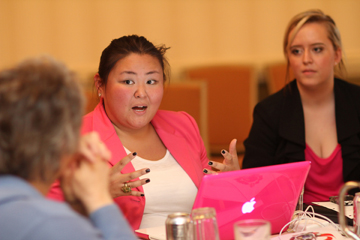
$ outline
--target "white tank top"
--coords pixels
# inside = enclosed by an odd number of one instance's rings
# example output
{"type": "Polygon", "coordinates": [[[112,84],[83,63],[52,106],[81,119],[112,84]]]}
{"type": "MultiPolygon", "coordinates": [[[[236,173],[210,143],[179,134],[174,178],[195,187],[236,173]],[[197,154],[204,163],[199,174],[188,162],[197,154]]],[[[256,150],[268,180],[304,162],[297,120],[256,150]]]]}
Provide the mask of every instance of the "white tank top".
{"type": "MultiPolygon", "coordinates": [[[[174,158],[167,149],[165,156],[161,159],[156,161],[147,160],[137,156],[131,161],[136,171],[143,168],[150,168],[150,172],[139,179],[147,178],[151,181],[143,186],[145,197],[145,205],[144,214],[141,222],[140,229],[162,226],[165,226],[165,221],[168,215],[175,212],[183,212],[190,213],[198,190],[192,180],[174,158]]],[[[125,148],[126,151],[129,155],[130,151],[125,148]]]]}

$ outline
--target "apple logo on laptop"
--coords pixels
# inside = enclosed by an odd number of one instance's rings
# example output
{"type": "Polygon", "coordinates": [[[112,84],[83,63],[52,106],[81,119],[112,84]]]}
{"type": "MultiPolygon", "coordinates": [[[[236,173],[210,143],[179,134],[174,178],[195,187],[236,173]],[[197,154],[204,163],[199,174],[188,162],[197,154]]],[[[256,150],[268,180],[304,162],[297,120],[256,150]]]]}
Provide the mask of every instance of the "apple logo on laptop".
{"type": "Polygon", "coordinates": [[[255,199],[256,198],[252,198],[249,202],[245,202],[242,207],[242,212],[243,214],[250,213],[254,210],[254,206],[256,202],[255,199]]]}

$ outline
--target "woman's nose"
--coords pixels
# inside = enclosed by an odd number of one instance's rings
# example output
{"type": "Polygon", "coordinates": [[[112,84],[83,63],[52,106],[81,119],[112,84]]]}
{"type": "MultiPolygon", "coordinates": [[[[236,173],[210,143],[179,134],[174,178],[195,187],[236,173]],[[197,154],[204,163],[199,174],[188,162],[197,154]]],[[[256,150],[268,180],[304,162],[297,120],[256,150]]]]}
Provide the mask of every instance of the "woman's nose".
{"type": "Polygon", "coordinates": [[[305,64],[312,63],[312,58],[311,54],[309,50],[305,50],[303,56],[303,63],[305,64]]]}
{"type": "Polygon", "coordinates": [[[146,92],[146,88],[143,86],[139,85],[134,94],[135,97],[137,98],[141,98],[146,97],[147,93],[146,92]]]}

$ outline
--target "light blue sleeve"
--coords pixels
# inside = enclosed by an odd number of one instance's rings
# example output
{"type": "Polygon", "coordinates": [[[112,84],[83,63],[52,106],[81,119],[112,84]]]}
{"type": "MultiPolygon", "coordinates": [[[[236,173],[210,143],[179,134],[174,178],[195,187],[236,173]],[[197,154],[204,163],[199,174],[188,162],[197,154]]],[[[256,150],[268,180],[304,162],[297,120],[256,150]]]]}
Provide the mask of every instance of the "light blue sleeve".
{"type": "Polygon", "coordinates": [[[83,217],[77,214],[69,214],[66,216],[50,216],[31,230],[24,239],[31,240],[47,239],[56,240],[136,240],[137,238],[128,224],[115,204],[111,204],[101,208],[94,212],[90,216],[90,220],[83,217]]]}
{"type": "Polygon", "coordinates": [[[123,216],[119,209],[115,204],[111,204],[100,209],[94,212],[90,216],[90,218],[96,228],[100,229],[103,235],[104,239],[112,239],[123,240],[121,239],[128,240],[137,239],[134,234],[132,229],[129,224],[123,216]]]}

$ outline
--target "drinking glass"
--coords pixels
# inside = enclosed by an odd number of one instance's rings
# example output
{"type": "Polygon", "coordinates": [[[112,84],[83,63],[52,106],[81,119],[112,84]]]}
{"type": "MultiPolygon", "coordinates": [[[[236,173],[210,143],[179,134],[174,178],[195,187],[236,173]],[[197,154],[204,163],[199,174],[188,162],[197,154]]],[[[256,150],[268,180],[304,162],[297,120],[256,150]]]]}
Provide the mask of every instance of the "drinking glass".
{"type": "Polygon", "coordinates": [[[303,187],[300,194],[296,207],[295,212],[294,212],[291,220],[293,221],[288,227],[287,232],[291,233],[303,231],[305,230],[303,227],[299,229],[298,228],[300,221],[301,217],[303,214],[303,203],[304,187],[303,187]],[[294,220],[297,219],[296,221],[294,220]]]}
{"type": "Polygon", "coordinates": [[[247,220],[243,220],[239,221],[234,224],[234,230],[235,240],[270,240],[271,232],[271,226],[270,222],[262,219],[249,219],[247,220]]]}
{"type": "Polygon", "coordinates": [[[205,208],[201,208],[193,209],[191,213],[193,223],[194,239],[195,240],[219,240],[219,235],[217,222],[216,217],[216,212],[214,208],[206,207],[205,208]]]}
{"type": "Polygon", "coordinates": [[[296,208],[296,211],[301,211],[301,213],[304,209],[303,208],[303,201],[304,191],[304,187],[303,187],[300,194],[296,208]]]}

